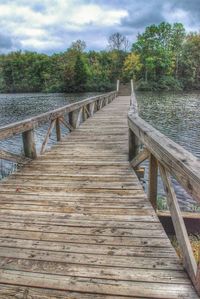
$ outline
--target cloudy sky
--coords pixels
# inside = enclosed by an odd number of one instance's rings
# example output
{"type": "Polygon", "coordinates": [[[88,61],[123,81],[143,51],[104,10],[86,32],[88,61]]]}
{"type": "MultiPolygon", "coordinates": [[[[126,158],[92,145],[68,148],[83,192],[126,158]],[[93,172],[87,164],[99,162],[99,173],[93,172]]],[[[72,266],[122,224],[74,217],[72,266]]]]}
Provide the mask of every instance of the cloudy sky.
{"type": "Polygon", "coordinates": [[[187,31],[200,31],[200,0],[100,0],[16,0],[0,0],[0,52],[3,53],[18,49],[35,51],[47,53],[59,52],[67,49],[73,41],[80,39],[85,40],[87,44],[87,49],[93,49],[97,50],[106,48],[108,36],[115,32],[119,32],[127,36],[131,42],[135,40],[138,32],[142,32],[146,26],[154,23],[158,24],[162,21],[175,22],[183,22],[187,31]]]}

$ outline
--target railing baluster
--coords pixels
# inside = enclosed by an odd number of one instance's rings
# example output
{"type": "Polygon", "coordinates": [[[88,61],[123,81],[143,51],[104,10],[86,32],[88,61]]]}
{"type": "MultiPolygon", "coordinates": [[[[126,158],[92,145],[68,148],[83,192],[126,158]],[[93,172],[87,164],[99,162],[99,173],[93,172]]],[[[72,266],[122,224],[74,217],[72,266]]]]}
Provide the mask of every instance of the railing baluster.
{"type": "Polygon", "coordinates": [[[139,143],[138,139],[131,129],[129,129],[129,161],[130,161],[137,156],[137,155],[139,151],[139,143]]]}
{"type": "Polygon", "coordinates": [[[47,133],[43,142],[42,145],[40,152],[40,154],[43,154],[45,151],[49,138],[51,135],[53,129],[56,123],[56,119],[52,120],[49,127],[47,131],[47,133]]]}
{"type": "Polygon", "coordinates": [[[23,144],[24,152],[25,157],[32,158],[30,159],[35,159],[37,156],[37,154],[35,142],[35,137],[34,130],[32,129],[27,131],[26,131],[22,133],[23,144]]]}
{"type": "Polygon", "coordinates": [[[94,102],[90,104],[89,103],[89,108],[90,116],[93,116],[94,112],[95,104],[94,102]]]}
{"type": "Polygon", "coordinates": [[[56,133],[57,141],[61,141],[61,133],[60,120],[58,117],[56,120],[56,133]]]}
{"type": "Polygon", "coordinates": [[[167,201],[170,211],[175,231],[178,242],[182,252],[183,260],[184,267],[185,267],[190,277],[194,284],[196,283],[197,266],[192,249],[184,222],[179,206],[177,198],[174,189],[173,185],[171,181],[170,175],[160,163],[159,164],[159,168],[164,187],[166,193],[167,201]]]}
{"type": "Polygon", "coordinates": [[[158,167],[156,158],[151,154],[150,153],[149,160],[149,171],[148,188],[148,198],[155,210],[156,210],[157,206],[157,183],[158,167]]]}

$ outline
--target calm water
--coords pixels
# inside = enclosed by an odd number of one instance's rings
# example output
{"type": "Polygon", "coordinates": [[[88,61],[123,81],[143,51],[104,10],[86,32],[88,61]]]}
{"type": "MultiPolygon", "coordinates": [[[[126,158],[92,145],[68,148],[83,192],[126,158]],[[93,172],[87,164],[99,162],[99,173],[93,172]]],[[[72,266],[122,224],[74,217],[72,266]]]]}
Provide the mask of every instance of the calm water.
{"type": "MultiPolygon", "coordinates": [[[[85,99],[99,93],[92,93],[70,94],[49,94],[35,93],[33,94],[0,94],[0,126],[22,120],[28,118],[28,117],[37,115],[56,108],[61,107],[70,103],[85,99]]],[[[17,154],[21,154],[23,148],[21,134],[14,137],[5,141],[0,141],[0,149],[4,149],[17,154]]],[[[0,178],[5,176],[12,172],[15,169],[16,165],[14,164],[0,159],[0,178]]],[[[36,130],[36,141],[37,149],[39,152],[46,133],[47,132],[48,124],[40,127],[36,130]]],[[[49,147],[56,141],[55,132],[53,132],[50,138],[48,146],[49,147]]],[[[65,128],[62,128],[63,133],[67,133],[69,131],[65,128]]]]}
{"type": "MultiPolygon", "coordinates": [[[[141,118],[143,118],[170,138],[184,147],[195,155],[200,158],[200,92],[180,93],[160,93],[138,92],[137,96],[141,118]]],[[[84,99],[97,93],[89,93],[85,94],[8,94],[0,94],[0,126],[30,117],[65,105],[69,103],[84,99]]],[[[186,210],[195,210],[194,202],[182,189],[174,180],[177,195],[182,208],[186,210]]],[[[0,147],[15,153],[22,153],[22,141],[20,135],[0,143],[0,147]]],[[[38,150],[41,146],[47,129],[45,125],[44,127],[37,129],[36,138],[38,150]]],[[[13,169],[13,164],[0,160],[0,172],[3,177],[13,169]]],[[[164,196],[161,180],[159,178],[159,195],[164,196]]],[[[55,143],[55,135],[52,133],[50,144],[55,143]]],[[[146,171],[145,183],[148,184],[147,175],[146,171]]],[[[148,168],[148,164],[144,165],[148,168]]]]}
{"type": "Polygon", "coordinates": [[[92,93],[70,94],[63,94],[59,93],[55,94],[47,94],[37,93],[31,94],[0,94],[0,126],[18,121],[33,116],[52,110],[77,101],[82,100],[89,97],[98,94],[96,93],[92,93]]]}
{"type": "MultiPolygon", "coordinates": [[[[196,157],[200,158],[200,92],[176,93],[167,92],[163,93],[149,92],[138,92],[137,95],[140,116],[171,139],[179,144],[189,151],[193,153],[196,157]]],[[[174,180],[176,192],[182,209],[194,211],[200,211],[200,208],[195,203],[174,180]]],[[[159,195],[163,196],[164,194],[161,181],[159,178],[159,195]]],[[[148,168],[148,164],[144,165],[148,168]]],[[[147,183],[147,176],[145,179],[147,183]]]]}

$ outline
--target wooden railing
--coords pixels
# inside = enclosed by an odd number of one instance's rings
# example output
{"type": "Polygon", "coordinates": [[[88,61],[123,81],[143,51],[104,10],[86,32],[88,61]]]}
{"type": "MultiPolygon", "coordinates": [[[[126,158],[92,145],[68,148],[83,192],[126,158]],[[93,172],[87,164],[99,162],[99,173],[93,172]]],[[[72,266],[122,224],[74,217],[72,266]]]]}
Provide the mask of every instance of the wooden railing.
{"type": "Polygon", "coordinates": [[[128,115],[129,137],[129,156],[130,162],[135,170],[141,163],[147,159],[149,159],[148,197],[154,208],[156,209],[157,194],[157,182],[158,170],[162,179],[171,216],[178,242],[182,252],[184,266],[199,294],[200,294],[200,265],[196,263],[189,239],[175,192],[171,177],[174,177],[185,190],[195,199],[200,202],[200,160],[182,147],[171,140],[140,118],[138,114],[137,102],[134,91],[132,81],[132,90],[130,108],[128,115]]]}
{"type": "Polygon", "coordinates": [[[49,123],[49,127],[41,147],[40,154],[44,153],[50,136],[55,126],[56,130],[57,141],[61,141],[61,125],[65,126],[71,131],[79,126],[81,122],[92,116],[95,112],[99,110],[104,106],[108,104],[116,97],[117,93],[118,92],[114,91],[105,94],[94,96],[78,102],[70,104],[60,108],[41,114],[40,115],[1,127],[0,128],[0,141],[10,138],[18,134],[22,134],[24,152],[24,156],[22,157],[13,153],[2,150],[0,150],[0,159],[8,160],[17,163],[22,163],[22,164],[30,159],[35,159],[38,154],[36,150],[35,137],[35,129],[40,126],[49,123]]]}

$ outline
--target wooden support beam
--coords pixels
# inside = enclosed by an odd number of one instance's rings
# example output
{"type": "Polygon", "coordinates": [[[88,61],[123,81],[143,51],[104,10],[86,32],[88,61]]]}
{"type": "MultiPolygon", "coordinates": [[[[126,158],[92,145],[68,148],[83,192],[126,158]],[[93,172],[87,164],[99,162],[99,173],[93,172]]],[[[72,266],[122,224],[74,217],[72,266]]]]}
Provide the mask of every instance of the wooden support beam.
{"type": "MultiPolygon", "coordinates": [[[[200,260],[197,267],[197,271],[196,278],[195,287],[200,297],[200,260]]],[[[199,251],[199,259],[200,257],[200,249],[199,251]]]]}
{"type": "Polygon", "coordinates": [[[169,172],[159,163],[159,167],[160,173],[163,183],[167,198],[167,202],[169,207],[173,223],[176,234],[177,239],[182,252],[183,258],[183,262],[184,266],[188,273],[194,285],[195,285],[196,282],[197,266],[193,253],[192,249],[188,236],[184,222],[178,203],[178,202],[171,179],[169,172]]]}
{"type": "Polygon", "coordinates": [[[22,156],[12,153],[2,150],[0,150],[0,159],[1,159],[13,162],[19,164],[25,164],[30,161],[31,161],[30,159],[23,156],[22,156]]]}
{"type": "Polygon", "coordinates": [[[90,116],[90,113],[87,106],[89,106],[90,105],[86,105],[86,106],[84,106],[85,111],[87,114],[87,118],[91,117],[90,116]]]}
{"type": "Polygon", "coordinates": [[[97,111],[100,110],[100,100],[98,100],[96,101],[97,107],[97,111]]]}
{"type": "Polygon", "coordinates": [[[87,120],[88,116],[86,109],[87,109],[86,106],[84,106],[82,112],[82,119],[83,121],[87,120]]]}
{"type": "Polygon", "coordinates": [[[77,114],[77,119],[76,123],[75,128],[78,128],[80,125],[82,120],[83,108],[80,108],[77,114]]]}
{"type": "Polygon", "coordinates": [[[137,156],[132,159],[130,163],[133,168],[135,168],[144,161],[149,158],[150,153],[149,152],[145,147],[144,149],[137,154],[137,156]]]}
{"type": "Polygon", "coordinates": [[[137,155],[139,151],[139,141],[138,139],[131,129],[129,129],[129,161],[132,161],[137,155]]]}
{"type": "Polygon", "coordinates": [[[75,129],[76,128],[80,125],[82,116],[82,112],[83,108],[81,107],[82,108],[73,111],[69,113],[69,122],[71,126],[75,129]]]}
{"type": "Polygon", "coordinates": [[[71,131],[75,130],[74,129],[65,119],[61,117],[60,120],[61,123],[71,131]]]}
{"type": "Polygon", "coordinates": [[[56,119],[54,119],[51,123],[49,127],[46,135],[41,148],[40,154],[43,154],[45,151],[49,138],[51,135],[53,129],[56,123],[56,119]]]}
{"type": "Polygon", "coordinates": [[[89,104],[89,110],[90,116],[93,116],[94,113],[95,103],[93,102],[89,104]]]}
{"type": "Polygon", "coordinates": [[[24,152],[25,157],[32,158],[30,159],[35,159],[37,156],[35,141],[35,137],[34,130],[32,129],[27,131],[26,131],[22,133],[23,144],[24,152]]]}
{"type": "Polygon", "coordinates": [[[135,172],[139,180],[140,180],[144,179],[145,169],[144,167],[137,167],[139,168],[135,169],[135,172]]]}
{"type": "Polygon", "coordinates": [[[57,141],[61,141],[61,133],[60,120],[58,117],[56,120],[56,131],[57,141]]]}
{"type": "Polygon", "coordinates": [[[157,209],[157,182],[158,170],[158,166],[156,158],[151,154],[150,153],[149,160],[149,171],[148,188],[148,198],[155,210],[157,209]]]}

